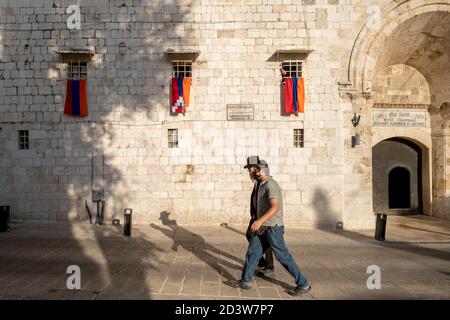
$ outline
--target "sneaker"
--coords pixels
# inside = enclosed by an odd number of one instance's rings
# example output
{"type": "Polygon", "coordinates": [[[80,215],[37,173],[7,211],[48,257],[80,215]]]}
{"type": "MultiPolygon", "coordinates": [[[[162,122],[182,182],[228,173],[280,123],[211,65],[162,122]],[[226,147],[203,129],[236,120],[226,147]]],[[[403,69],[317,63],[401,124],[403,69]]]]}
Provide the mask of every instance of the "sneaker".
{"type": "Polygon", "coordinates": [[[223,282],[227,285],[234,288],[240,288],[246,290],[250,289],[251,287],[252,286],[246,283],[241,280],[237,280],[239,281],[233,281],[223,282]]]}
{"type": "Polygon", "coordinates": [[[256,275],[261,276],[268,276],[274,274],[274,268],[270,268],[264,267],[266,268],[259,268],[256,273],[256,275]]]}
{"type": "Polygon", "coordinates": [[[295,296],[299,296],[304,294],[308,292],[313,288],[311,287],[313,286],[309,285],[306,287],[302,287],[298,285],[297,285],[295,289],[291,290],[288,291],[288,294],[295,296]]]}

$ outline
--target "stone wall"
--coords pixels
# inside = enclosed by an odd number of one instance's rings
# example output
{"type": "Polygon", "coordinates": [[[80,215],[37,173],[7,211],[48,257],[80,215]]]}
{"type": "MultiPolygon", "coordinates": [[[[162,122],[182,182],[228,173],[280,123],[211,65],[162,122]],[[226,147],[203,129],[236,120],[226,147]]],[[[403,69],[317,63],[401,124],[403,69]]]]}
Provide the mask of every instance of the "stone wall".
{"type": "MultiPolygon", "coordinates": [[[[274,177],[283,188],[286,224],[304,226],[333,225],[342,220],[346,227],[373,227],[370,139],[364,139],[360,149],[352,149],[350,145],[352,130],[350,119],[354,111],[371,106],[362,97],[351,101],[339,94],[338,82],[345,77],[350,53],[358,32],[367,20],[369,6],[376,4],[382,6],[390,1],[307,0],[241,1],[197,0],[169,1],[119,0],[81,1],[81,30],[68,30],[66,9],[72,1],[21,0],[0,2],[0,138],[0,188],[3,200],[12,205],[13,218],[49,221],[86,221],[85,200],[92,207],[91,190],[105,190],[107,220],[122,216],[124,207],[134,208],[136,222],[157,222],[160,212],[171,211],[174,219],[184,224],[246,223],[248,218],[248,199],[252,186],[243,165],[248,155],[258,154],[269,162],[274,177]],[[67,48],[86,48],[96,52],[88,70],[88,86],[89,118],[74,118],[63,115],[67,66],[54,51],[67,48]],[[306,88],[306,112],[297,116],[281,115],[279,62],[276,58],[276,49],[312,49],[303,69],[306,88]],[[190,108],[186,115],[171,116],[168,111],[171,67],[163,53],[168,49],[201,51],[194,64],[190,108]],[[227,121],[226,104],[254,105],[255,121],[227,121]],[[17,130],[30,130],[30,150],[17,150],[17,130]],[[293,148],[293,128],[304,128],[305,148],[293,148]],[[179,129],[179,148],[167,148],[167,129],[179,129]],[[126,46],[125,55],[118,53],[121,42],[126,46]]],[[[370,136],[369,119],[364,117],[361,129],[370,136]]]]}
{"type": "Polygon", "coordinates": [[[415,69],[409,66],[401,64],[402,65],[393,65],[386,68],[379,73],[378,73],[374,82],[373,90],[376,96],[377,103],[394,104],[415,104],[430,105],[430,92],[426,78],[415,69]]]}

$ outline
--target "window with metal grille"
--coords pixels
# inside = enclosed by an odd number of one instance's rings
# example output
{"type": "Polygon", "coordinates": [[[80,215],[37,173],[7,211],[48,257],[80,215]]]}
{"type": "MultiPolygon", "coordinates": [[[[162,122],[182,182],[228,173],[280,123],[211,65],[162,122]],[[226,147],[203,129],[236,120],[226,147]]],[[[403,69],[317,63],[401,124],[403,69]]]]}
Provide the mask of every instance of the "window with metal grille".
{"type": "Polygon", "coordinates": [[[27,130],[19,130],[18,142],[20,151],[21,150],[24,150],[29,149],[29,131],[27,130]]]}
{"type": "Polygon", "coordinates": [[[86,80],[87,78],[87,63],[85,62],[69,62],[68,65],[68,80],[86,80]]]}
{"type": "Polygon", "coordinates": [[[304,146],[304,129],[294,129],[294,133],[293,131],[294,137],[294,147],[299,148],[303,148],[304,146]]]}
{"type": "Polygon", "coordinates": [[[188,60],[175,60],[171,62],[173,66],[172,71],[172,77],[181,77],[179,76],[186,77],[192,77],[192,61],[188,60]]]}
{"type": "Polygon", "coordinates": [[[178,129],[168,129],[168,147],[171,148],[177,148],[178,146],[178,129]]]}
{"type": "Polygon", "coordinates": [[[282,74],[282,82],[284,85],[284,78],[298,77],[296,78],[303,77],[302,72],[303,61],[299,60],[288,60],[290,61],[286,61],[282,62],[280,66],[282,74]]]}

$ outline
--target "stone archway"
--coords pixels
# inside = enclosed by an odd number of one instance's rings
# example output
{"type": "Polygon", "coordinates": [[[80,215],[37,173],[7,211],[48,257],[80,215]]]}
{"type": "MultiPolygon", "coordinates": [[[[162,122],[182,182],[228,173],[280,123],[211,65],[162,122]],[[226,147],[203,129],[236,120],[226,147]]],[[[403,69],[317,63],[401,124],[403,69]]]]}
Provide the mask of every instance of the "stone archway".
{"type": "Polygon", "coordinates": [[[423,213],[424,192],[422,178],[423,165],[422,160],[422,150],[420,146],[406,139],[398,138],[392,138],[381,141],[373,147],[372,165],[373,171],[373,202],[374,212],[380,213],[399,214],[419,214],[423,213]]]}
{"type": "Polygon", "coordinates": [[[446,92],[445,87],[439,85],[449,80],[448,69],[450,38],[449,30],[450,12],[450,3],[446,3],[436,0],[431,0],[425,3],[420,0],[407,0],[400,3],[387,0],[381,11],[382,19],[380,28],[370,28],[367,23],[364,24],[353,44],[349,59],[347,73],[347,80],[341,82],[342,90],[354,90],[370,94],[372,90],[372,81],[379,68],[383,68],[393,64],[406,64],[415,68],[424,75],[429,83],[432,96],[432,103],[438,105],[444,101],[448,101],[445,96],[446,92]]]}
{"type": "MultiPolygon", "coordinates": [[[[438,130],[440,118],[445,110],[441,107],[445,101],[450,101],[450,91],[446,89],[450,84],[450,3],[433,0],[425,2],[418,0],[407,0],[402,2],[386,1],[381,11],[381,27],[377,29],[370,29],[367,24],[363,26],[354,42],[349,59],[346,81],[340,81],[340,90],[349,97],[352,104],[351,113],[344,114],[348,120],[347,130],[352,134],[355,130],[351,127],[351,117],[357,112],[365,122],[358,130],[361,134],[362,141],[371,141],[365,145],[359,146],[358,150],[348,150],[348,161],[354,165],[350,169],[352,173],[352,182],[357,181],[360,190],[371,190],[371,202],[361,196],[355,199],[349,191],[344,194],[349,203],[356,203],[363,209],[363,204],[376,210],[373,195],[374,191],[372,181],[376,171],[369,165],[366,172],[364,167],[354,164],[363,163],[372,164],[374,159],[367,155],[374,156],[372,148],[382,141],[395,137],[402,137],[418,146],[421,151],[422,207],[420,212],[429,215],[450,218],[450,187],[450,169],[448,136],[438,130]],[[375,87],[377,78],[384,70],[395,66],[402,68],[405,76],[411,75],[410,79],[403,78],[403,84],[419,83],[419,86],[409,86],[411,93],[397,95],[394,90],[400,90],[404,87],[394,85],[389,98],[378,102],[379,92],[375,87]],[[426,113],[426,122],[416,126],[402,126],[395,122],[376,126],[374,120],[374,109],[383,109],[375,111],[380,113],[394,109],[409,109],[413,113],[426,113]],[[415,99],[424,97],[422,89],[428,90],[426,99],[415,99]],[[432,111],[436,116],[434,121],[432,111]]],[[[350,190],[354,190],[357,186],[353,183],[350,190]]],[[[389,69],[390,74],[386,73],[390,77],[394,72],[389,69]]],[[[384,90],[385,99],[387,90],[384,90]]]]}
{"type": "MultiPolygon", "coordinates": [[[[445,212],[445,196],[436,197],[444,192],[445,187],[438,185],[439,177],[435,171],[440,169],[436,167],[437,159],[448,152],[445,143],[436,138],[441,135],[436,121],[432,119],[431,109],[433,105],[439,105],[450,98],[448,90],[443,88],[450,84],[450,12],[437,10],[419,12],[411,17],[405,14],[404,18],[395,23],[385,34],[377,35],[369,47],[369,52],[372,57],[376,54],[376,59],[365,59],[360,79],[366,87],[370,87],[374,94],[372,107],[368,111],[373,113],[376,108],[387,112],[391,111],[395,114],[396,109],[400,109],[407,114],[426,112],[426,123],[419,125],[413,123],[411,127],[402,127],[400,122],[384,126],[378,126],[374,121],[372,125],[372,141],[374,145],[377,136],[393,132],[393,136],[399,136],[410,137],[417,140],[418,135],[422,135],[427,142],[422,154],[421,178],[424,186],[419,189],[422,193],[423,207],[410,207],[418,212],[439,216],[441,212],[445,212]],[[385,80],[396,80],[395,82],[385,80]]],[[[441,177],[446,180],[444,169],[441,177]]]]}

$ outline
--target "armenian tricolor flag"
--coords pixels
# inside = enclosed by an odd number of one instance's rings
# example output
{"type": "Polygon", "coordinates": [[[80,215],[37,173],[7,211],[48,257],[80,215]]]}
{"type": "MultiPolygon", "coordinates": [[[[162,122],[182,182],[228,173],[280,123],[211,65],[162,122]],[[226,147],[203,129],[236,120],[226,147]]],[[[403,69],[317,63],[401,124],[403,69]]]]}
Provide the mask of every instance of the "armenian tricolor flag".
{"type": "Polygon", "coordinates": [[[296,77],[285,77],[285,113],[304,113],[304,102],[305,98],[304,79],[303,77],[298,78],[296,77]]]}
{"type": "Polygon", "coordinates": [[[185,113],[186,109],[189,105],[189,100],[191,84],[191,77],[186,77],[181,76],[179,77],[172,77],[172,86],[171,91],[172,89],[171,109],[172,113],[185,113]]]}
{"type": "Polygon", "coordinates": [[[86,89],[86,80],[67,80],[67,87],[64,114],[68,115],[81,116],[87,116],[88,114],[87,94],[86,89]]]}

